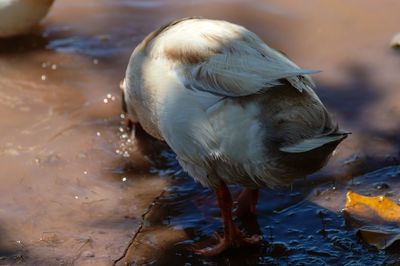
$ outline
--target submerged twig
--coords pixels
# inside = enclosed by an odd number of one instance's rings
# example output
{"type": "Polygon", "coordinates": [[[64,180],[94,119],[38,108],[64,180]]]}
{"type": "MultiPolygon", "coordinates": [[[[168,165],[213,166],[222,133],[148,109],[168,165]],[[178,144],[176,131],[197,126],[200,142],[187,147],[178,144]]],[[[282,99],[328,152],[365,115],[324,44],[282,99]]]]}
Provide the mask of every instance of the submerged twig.
{"type": "Polygon", "coordinates": [[[130,248],[131,247],[142,230],[144,226],[146,216],[152,209],[156,204],[157,201],[163,196],[166,191],[164,189],[151,203],[145,211],[141,216],[142,218],[140,224],[138,228],[134,234],[132,238],[125,249],[124,250],[123,254],[117,259],[114,261],[113,265],[115,265],[123,259],[125,258],[130,248]]]}

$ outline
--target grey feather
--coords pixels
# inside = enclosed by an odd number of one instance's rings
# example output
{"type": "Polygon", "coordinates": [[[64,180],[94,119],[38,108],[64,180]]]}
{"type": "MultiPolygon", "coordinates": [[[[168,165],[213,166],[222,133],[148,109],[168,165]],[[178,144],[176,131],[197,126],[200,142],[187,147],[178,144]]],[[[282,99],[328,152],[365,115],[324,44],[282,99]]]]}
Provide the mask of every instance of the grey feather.
{"type": "Polygon", "coordinates": [[[289,153],[300,153],[310,151],[318,148],[330,143],[340,141],[347,137],[348,134],[351,134],[348,132],[341,132],[339,133],[335,133],[335,134],[319,136],[312,138],[305,139],[298,143],[286,146],[280,148],[281,151],[289,153]]]}
{"type": "Polygon", "coordinates": [[[217,56],[204,63],[196,67],[192,73],[191,83],[196,87],[214,94],[232,97],[237,97],[250,95],[262,92],[281,84],[279,80],[283,79],[287,79],[294,87],[300,91],[304,90],[306,86],[312,86],[312,82],[310,78],[305,76],[311,74],[320,72],[316,70],[301,69],[295,66],[285,65],[278,66],[272,62],[258,58],[251,58],[251,60],[244,61],[241,57],[230,57],[223,60],[217,58],[217,56]]]}

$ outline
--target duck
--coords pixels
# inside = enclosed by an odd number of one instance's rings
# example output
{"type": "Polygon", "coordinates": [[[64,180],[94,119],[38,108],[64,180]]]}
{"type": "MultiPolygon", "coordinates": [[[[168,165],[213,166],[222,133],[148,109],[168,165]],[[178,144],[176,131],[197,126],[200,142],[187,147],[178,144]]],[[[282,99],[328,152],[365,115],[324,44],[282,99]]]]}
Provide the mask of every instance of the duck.
{"type": "Polygon", "coordinates": [[[200,17],[191,17],[170,22],[151,33],[132,51],[122,85],[122,104],[129,126],[139,126],[155,138],[166,142],[175,153],[178,161],[184,170],[196,181],[214,191],[223,221],[223,236],[217,235],[218,244],[194,250],[195,253],[207,256],[218,255],[231,248],[257,244],[262,240],[258,235],[247,236],[238,229],[233,220],[234,215],[255,213],[260,189],[286,186],[322,168],[327,162],[339,143],[350,133],[339,129],[338,123],[328,111],[315,92],[315,84],[310,75],[320,71],[300,68],[283,53],[268,46],[254,33],[242,26],[225,21],[208,19],[200,17]],[[230,183],[243,187],[237,200],[233,200],[229,187],[230,183]]]}
{"type": "Polygon", "coordinates": [[[44,17],[45,17],[54,1],[55,0],[0,0],[0,38],[6,38],[13,37],[24,34],[28,32],[44,17]]]}

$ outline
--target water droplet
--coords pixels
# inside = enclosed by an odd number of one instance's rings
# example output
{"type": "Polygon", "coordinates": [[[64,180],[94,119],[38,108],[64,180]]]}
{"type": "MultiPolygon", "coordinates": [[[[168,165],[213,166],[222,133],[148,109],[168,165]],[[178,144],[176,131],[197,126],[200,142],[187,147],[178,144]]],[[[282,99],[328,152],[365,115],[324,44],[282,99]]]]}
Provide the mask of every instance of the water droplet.
{"type": "Polygon", "coordinates": [[[41,80],[43,81],[47,80],[47,76],[45,75],[41,75],[41,80]]]}
{"type": "Polygon", "coordinates": [[[109,99],[113,96],[109,93],[107,95],[108,100],[109,99]]]}
{"type": "Polygon", "coordinates": [[[119,126],[119,131],[122,132],[124,132],[124,128],[120,127],[119,126]]]}
{"type": "Polygon", "coordinates": [[[128,179],[125,177],[123,177],[122,180],[124,182],[128,179]]]}
{"type": "Polygon", "coordinates": [[[106,98],[104,99],[103,100],[104,103],[108,103],[108,99],[106,98]]]}
{"type": "Polygon", "coordinates": [[[46,68],[47,67],[47,63],[45,62],[44,62],[41,64],[42,68],[46,68]]]}
{"type": "Polygon", "coordinates": [[[123,154],[123,157],[127,158],[131,156],[130,155],[126,150],[123,154]]]}
{"type": "Polygon", "coordinates": [[[99,132],[96,133],[97,136],[101,136],[101,133],[99,132]]]}
{"type": "Polygon", "coordinates": [[[116,96],[112,96],[111,99],[113,101],[115,101],[116,98],[114,97],[116,96]]]}
{"type": "Polygon", "coordinates": [[[86,171],[82,172],[86,175],[89,173],[86,171]]]}
{"type": "Polygon", "coordinates": [[[75,199],[79,199],[79,198],[76,194],[74,197],[75,199]]]}
{"type": "Polygon", "coordinates": [[[121,119],[125,119],[126,115],[125,117],[125,114],[121,114],[120,117],[121,119]]]}

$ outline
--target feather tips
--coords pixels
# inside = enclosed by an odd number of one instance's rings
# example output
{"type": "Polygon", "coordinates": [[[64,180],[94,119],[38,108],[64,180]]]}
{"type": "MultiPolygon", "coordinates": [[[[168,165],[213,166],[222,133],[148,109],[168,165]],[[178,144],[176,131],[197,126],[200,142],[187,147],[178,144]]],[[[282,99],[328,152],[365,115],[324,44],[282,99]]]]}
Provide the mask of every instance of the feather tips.
{"type": "Polygon", "coordinates": [[[316,149],[325,145],[331,143],[343,140],[346,136],[351,133],[346,132],[342,132],[344,133],[336,133],[328,135],[317,136],[312,138],[305,139],[298,143],[286,146],[280,148],[281,151],[289,153],[300,153],[310,151],[316,149]]]}

